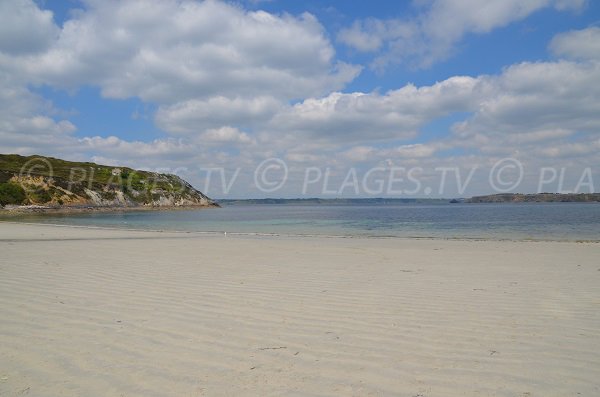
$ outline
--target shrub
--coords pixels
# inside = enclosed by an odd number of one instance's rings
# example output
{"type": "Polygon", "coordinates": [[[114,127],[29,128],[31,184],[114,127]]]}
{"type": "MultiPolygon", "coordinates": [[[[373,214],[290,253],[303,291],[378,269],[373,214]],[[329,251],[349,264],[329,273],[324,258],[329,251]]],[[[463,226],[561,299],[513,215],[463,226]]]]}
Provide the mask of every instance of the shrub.
{"type": "Polygon", "coordinates": [[[26,197],[25,191],[20,185],[13,183],[0,183],[0,205],[4,206],[8,204],[17,205],[21,205],[25,201],[26,197]]]}
{"type": "Polygon", "coordinates": [[[34,202],[36,204],[44,204],[49,202],[53,199],[49,192],[42,188],[37,188],[34,192],[30,194],[30,200],[34,202]]]}

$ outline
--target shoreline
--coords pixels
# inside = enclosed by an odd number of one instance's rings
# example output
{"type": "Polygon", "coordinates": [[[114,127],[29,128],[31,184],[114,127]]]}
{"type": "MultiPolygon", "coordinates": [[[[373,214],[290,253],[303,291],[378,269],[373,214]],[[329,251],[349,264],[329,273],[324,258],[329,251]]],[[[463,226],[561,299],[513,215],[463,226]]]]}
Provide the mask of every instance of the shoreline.
{"type": "Polygon", "coordinates": [[[588,244],[600,244],[600,240],[595,240],[579,239],[575,240],[557,239],[521,239],[499,238],[471,237],[449,237],[427,236],[393,236],[371,235],[342,235],[320,234],[284,233],[252,232],[222,231],[181,230],[173,229],[151,229],[85,225],[62,224],[35,222],[25,222],[10,220],[5,220],[0,217],[0,223],[19,225],[42,226],[68,228],[75,228],[95,230],[124,231],[136,232],[159,233],[189,234],[201,236],[220,236],[239,237],[274,238],[291,238],[308,239],[312,238],[337,239],[377,240],[436,241],[493,242],[536,243],[565,243],[588,244]]]}
{"type": "Polygon", "coordinates": [[[57,207],[39,206],[18,206],[6,208],[0,208],[0,215],[15,216],[31,214],[38,215],[52,215],[57,214],[64,215],[75,214],[98,213],[128,212],[149,211],[166,211],[189,210],[213,209],[222,207],[217,203],[206,205],[165,206],[135,206],[130,207],[122,206],[84,206],[80,207],[70,206],[57,207]]]}

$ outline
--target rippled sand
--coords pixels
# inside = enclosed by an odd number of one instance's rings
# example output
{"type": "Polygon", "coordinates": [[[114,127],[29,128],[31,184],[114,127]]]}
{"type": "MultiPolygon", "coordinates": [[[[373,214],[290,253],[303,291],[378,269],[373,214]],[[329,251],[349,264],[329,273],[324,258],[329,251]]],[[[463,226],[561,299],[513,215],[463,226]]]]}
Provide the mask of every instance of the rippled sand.
{"type": "Polygon", "coordinates": [[[0,395],[63,396],[488,396],[599,396],[600,388],[600,244],[566,243],[376,239],[228,237],[177,233],[138,232],[0,223],[0,395]]]}

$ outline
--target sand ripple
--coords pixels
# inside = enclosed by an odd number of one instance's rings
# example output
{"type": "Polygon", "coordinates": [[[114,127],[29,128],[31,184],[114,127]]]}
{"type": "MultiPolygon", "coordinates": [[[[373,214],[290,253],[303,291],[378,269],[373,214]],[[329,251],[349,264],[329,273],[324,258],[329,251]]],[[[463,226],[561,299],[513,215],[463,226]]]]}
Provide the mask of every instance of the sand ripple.
{"type": "Polygon", "coordinates": [[[600,396],[600,248],[599,244],[486,242],[419,240],[304,239],[197,236],[192,234],[140,233],[0,224],[0,395],[65,396],[511,396],[600,396]]]}

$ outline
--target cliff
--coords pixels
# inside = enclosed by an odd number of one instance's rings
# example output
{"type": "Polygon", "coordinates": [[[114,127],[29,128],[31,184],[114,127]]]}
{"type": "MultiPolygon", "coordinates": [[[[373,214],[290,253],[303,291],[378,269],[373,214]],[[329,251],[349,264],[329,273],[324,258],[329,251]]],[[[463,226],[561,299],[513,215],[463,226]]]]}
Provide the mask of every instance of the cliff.
{"type": "Polygon", "coordinates": [[[136,170],[125,167],[114,167],[85,162],[72,162],[49,157],[37,156],[0,155],[0,206],[11,208],[22,206],[72,209],[95,208],[99,209],[120,208],[210,207],[219,205],[176,175],[136,170]]]}
{"type": "Polygon", "coordinates": [[[531,194],[507,193],[505,194],[498,194],[483,196],[476,196],[464,201],[468,203],[496,203],[519,202],[600,202],[600,193],[561,194],[559,193],[543,193],[531,194]]]}

